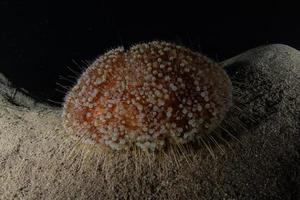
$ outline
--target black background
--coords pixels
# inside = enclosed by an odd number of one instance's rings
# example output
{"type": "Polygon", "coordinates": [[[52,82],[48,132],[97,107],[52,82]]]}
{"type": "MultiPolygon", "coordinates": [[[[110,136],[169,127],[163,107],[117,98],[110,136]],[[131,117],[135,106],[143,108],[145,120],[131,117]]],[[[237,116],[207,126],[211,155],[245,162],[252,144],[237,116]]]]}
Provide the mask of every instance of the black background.
{"type": "Polygon", "coordinates": [[[138,42],[149,41],[156,39],[175,42],[201,52],[218,61],[229,58],[251,48],[272,43],[284,43],[300,50],[300,12],[297,5],[293,5],[286,1],[259,2],[255,4],[244,1],[237,2],[221,1],[217,2],[205,1],[137,1],[118,1],[102,0],[95,3],[89,3],[85,1],[75,1],[55,3],[51,1],[6,1],[0,0],[0,72],[5,74],[16,86],[27,89],[33,96],[43,100],[50,99],[56,101],[62,101],[64,94],[55,89],[61,89],[56,83],[68,86],[73,84],[59,79],[59,75],[66,77],[73,74],[68,68],[79,71],[79,66],[85,66],[81,61],[92,60],[109,49],[122,45],[128,47],[138,42]]]}

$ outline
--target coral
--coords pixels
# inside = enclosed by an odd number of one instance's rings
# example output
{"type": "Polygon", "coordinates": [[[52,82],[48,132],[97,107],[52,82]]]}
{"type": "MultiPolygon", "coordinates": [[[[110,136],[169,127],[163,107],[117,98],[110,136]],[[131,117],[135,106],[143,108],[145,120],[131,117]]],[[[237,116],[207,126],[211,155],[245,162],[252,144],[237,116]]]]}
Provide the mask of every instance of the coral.
{"type": "Polygon", "coordinates": [[[122,48],[116,48],[101,56],[88,67],[78,80],[76,84],[66,95],[62,117],[65,130],[85,143],[95,144],[105,148],[117,150],[131,149],[133,147],[138,147],[144,150],[158,150],[169,144],[183,144],[210,133],[222,120],[232,103],[231,81],[223,69],[207,57],[181,46],[165,42],[154,41],[149,43],[136,44],[127,51],[122,48]]]}

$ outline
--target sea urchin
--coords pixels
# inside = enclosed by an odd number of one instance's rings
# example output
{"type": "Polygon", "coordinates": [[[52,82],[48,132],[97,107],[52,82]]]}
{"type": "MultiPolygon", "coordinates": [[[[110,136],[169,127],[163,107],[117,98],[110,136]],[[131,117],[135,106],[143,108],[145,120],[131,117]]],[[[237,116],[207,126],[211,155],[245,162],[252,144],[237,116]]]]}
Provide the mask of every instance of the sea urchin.
{"type": "Polygon", "coordinates": [[[181,46],[165,42],[154,41],[149,43],[137,44],[126,51],[122,48],[116,48],[101,56],[88,67],[78,80],[76,85],[70,90],[65,98],[63,113],[63,124],[66,130],[84,143],[90,143],[115,150],[129,149],[133,147],[139,147],[144,150],[155,150],[160,149],[168,144],[183,144],[209,133],[222,121],[231,104],[232,99],[231,82],[225,71],[214,62],[206,57],[181,46]]]}

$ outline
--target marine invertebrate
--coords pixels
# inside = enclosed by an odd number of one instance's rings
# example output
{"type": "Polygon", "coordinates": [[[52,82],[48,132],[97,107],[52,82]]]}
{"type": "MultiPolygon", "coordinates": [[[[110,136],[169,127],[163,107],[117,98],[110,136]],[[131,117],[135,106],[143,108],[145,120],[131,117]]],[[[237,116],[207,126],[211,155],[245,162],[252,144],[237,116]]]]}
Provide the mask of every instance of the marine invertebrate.
{"type": "Polygon", "coordinates": [[[76,84],[66,95],[62,117],[65,130],[86,143],[90,143],[116,150],[128,149],[135,146],[139,147],[144,150],[153,150],[160,149],[167,144],[183,144],[209,133],[220,123],[231,104],[231,82],[224,70],[207,57],[181,46],[165,42],[154,41],[149,43],[136,44],[127,51],[122,48],[116,48],[101,56],[88,67],[78,80],[76,84]]]}

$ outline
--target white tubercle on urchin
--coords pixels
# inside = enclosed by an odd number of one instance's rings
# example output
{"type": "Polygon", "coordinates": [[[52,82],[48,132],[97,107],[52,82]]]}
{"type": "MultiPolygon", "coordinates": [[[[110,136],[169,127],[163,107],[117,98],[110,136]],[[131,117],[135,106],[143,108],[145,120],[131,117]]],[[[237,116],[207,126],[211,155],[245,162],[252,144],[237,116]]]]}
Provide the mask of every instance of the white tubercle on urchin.
{"type": "Polygon", "coordinates": [[[221,122],[232,103],[232,93],[231,82],[225,71],[209,58],[181,46],[165,42],[154,41],[149,43],[137,44],[126,51],[122,48],[114,49],[101,56],[90,66],[86,70],[78,80],[76,85],[69,91],[65,99],[62,118],[66,131],[80,139],[85,143],[89,143],[116,150],[124,150],[135,146],[145,150],[159,150],[167,144],[182,144],[193,140],[198,136],[209,133],[221,122]]]}

